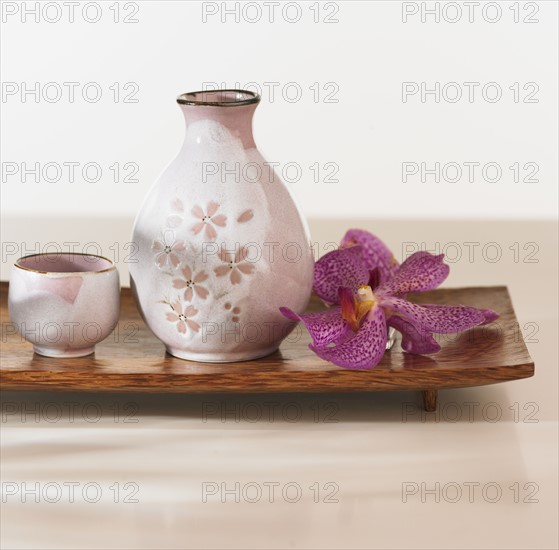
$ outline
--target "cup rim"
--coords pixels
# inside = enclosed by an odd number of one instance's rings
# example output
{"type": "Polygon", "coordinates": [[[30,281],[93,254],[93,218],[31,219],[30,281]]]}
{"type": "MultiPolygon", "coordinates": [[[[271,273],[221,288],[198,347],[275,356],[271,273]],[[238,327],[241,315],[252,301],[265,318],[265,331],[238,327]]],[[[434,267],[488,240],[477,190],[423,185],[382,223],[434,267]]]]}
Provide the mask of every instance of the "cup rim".
{"type": "Polygon", "coordinates": [[[249,90],[237,89],[211,89],[209,90],[201,90],[183,93],[177,97],[177,103],[184,105],[199,106],[231,107],[255,104],[259,103],[261,99],[260,95],[257,93],[249,90]],[[223,92],[231,92],[244,94],[250,96],[244,99],[233,101],[206,101],[188,97],[186,96],[194,96],[197,94],[222,93],[223,92]]]}
{"type": "Polygon", "coordinates": [[[74,252],[54,252],[49,253],[40,253],[23,256],[17,259],[14,264],[14,267],[29,272],[43,274],[49,274],[61,276],[92,275],[104,273],[114,270],[116,270],[116,264],[110,259],[104,256],[93,254],[89,254],[74,252]],[[51,255],[60,256],[84,256],[92,258],[96,258],[99,260],[104,260],[110,263],[109,267],[99,270],[73,271],[72,272],[66,271],[45,271],[24,266],[19,264],[20,261],[35,257],[44,256],[53,256],[51,255]]]}

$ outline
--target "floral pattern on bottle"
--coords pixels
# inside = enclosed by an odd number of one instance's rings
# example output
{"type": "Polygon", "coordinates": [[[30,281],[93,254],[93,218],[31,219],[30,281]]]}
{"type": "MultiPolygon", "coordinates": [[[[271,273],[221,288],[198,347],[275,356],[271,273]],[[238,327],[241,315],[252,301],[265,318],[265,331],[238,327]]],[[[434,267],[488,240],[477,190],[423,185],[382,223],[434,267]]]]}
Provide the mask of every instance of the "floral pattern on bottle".
{"type": "Polygon", "coordinates": [[[192,269],[186,265],[181,268],[183,278],[177,278],[172,280],[173,287],[180,290],[184,289],[184,299],[189,302],[192,301],[194,294],[204,300],[207,298],[210,292],[206,287],[199,284],[206,281],[209,277],[203,270],[196,273],[193,273],[192,269]]]}
{"type": "Polygon", "coordinates": [[[214,269],[215,274],[219,277],[227,276],[228,274],[232,285],[240,284],[243,278],[242,275],[249,276],[254,272],[255,268],[254,264],[247,261],[248,252],[246,246],[238,247],[234,253],[227,250],[225,246],[222,246],[220,250],[219,257],[224,263],[214,269]]]}
{"type": "Polygon", "coordinates": [[[187,334],[188,331],[198,332],[201,328],[199,324],[191,319],[193,317],[197,315],[198,311],[194,306],[190,305],[184,308],[179,299],[169,305],[173,311],[165,313],[167,320],[175,324],[179,333],[183,334],[187,334]]]}
{"type": "Polygon", "coordinates": [[[209,202],[205,211],[198,205],[194,206],[192,210],[192,215],[199,221],[191,227],[195,236],[203,231],[206,238],[211,241],[215,240],[217,236],[217,232],[216,227],[225,227],[227,222],[227,217],[222,214],[216,214],[220,207],[218,203],[212,201],[209,202]]]}
{"type": "Polygon", "coordinates": [[[168,266],[175,268],[177,268],[181,261],[180,254],[186,251],[186,245],[184,241],[180,240],[175,240],[174,232],[166,231],[161,239],[155,239],[152,244],[152,250],[155,251],[155,264],[159,269],[163,269],[168,266]]]}

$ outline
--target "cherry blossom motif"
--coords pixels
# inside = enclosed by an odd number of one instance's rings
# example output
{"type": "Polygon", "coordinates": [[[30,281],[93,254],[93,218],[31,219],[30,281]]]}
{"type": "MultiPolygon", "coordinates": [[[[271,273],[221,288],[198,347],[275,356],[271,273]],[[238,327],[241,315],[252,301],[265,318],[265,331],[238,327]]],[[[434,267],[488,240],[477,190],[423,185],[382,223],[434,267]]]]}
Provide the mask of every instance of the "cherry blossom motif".
{"type": "Polygon", "coordinates": [[[192,228],[194,234],[198,234],[203,230],[205,230],[205,237],[212,241],[218,236],[214,226],[224,227],[226,225],[227,217],[221,214],[216,215],[216,213],[220,207],[218,203],[211,201],[208,205],[205,213],[201,207],[197,205],[192,208],[192,215],[199,220],[192,228]]]}
{"type": "Polygon", "coordinates": [[[184,310],[179,300],[170,305],[174,311],[166,313],[166,318],[171,322],[176,323],[178,332],[182,334],[186,334],[188,329],[194,332],[198,332],[201,326],[190,318],[196,315],[199,312],[191,305],[184,310]]]}
{"type": "Polygon", "coordinates": [[[254,216],[254,211],[250,209],[245,211],[237,218],[237,222],[240,223],[245,223],[251,220],[254,216]]]}
{"type": "Polygon", "coordinates": [[[173,287],[177,289],[186,289],[184,293],[184,299],[187,301],[192,301],[194,293],[202,299],[206,299],[209,293],[207,289],[199,284],[207,280],[208,276],[203,270],[193,275],[192,269],[188,266],[184,266],[181,270],[184,278],[173,279],[173,287]]]}
{"type": "Polygon", "coordinates": [[[174,268],[177,268],[180,263],[180,258],[178,254],[187,250],[184,241],[174,239],[172,232],[165,232],[162,239],[155,239],[152,245],[152,250],[156,251],[155,262],[156,264],[161,270],[169,264],[174,268]]]}
{"type": "Polygon", "coordinates": [[[255,267],[253,263],[246,261],[247,255],[248,253],[246,247],[241,247],[234,253],[227,251],[223,245],[220,251],[219,257],[225,264],[214,269],[215,274],[219,277],[229,274],[232,284],[239,284],[242,279],[242,274],[247,275],[251,275],[254,271],[255,267]]]}
{"type": "Polygon", "coordinates": [[[240,307],[232,307],[231,303],[227,302],[224,306],[226,310],[231,311],[233,314],[231,321],[234,323],[239,323],[240,320],[239,315],[241,311],[240,307]]]}
{"type": "Polygon", "coordinates": [[[174,213],[167,217],[167,226],[171,228],[176,228],[181,225],[183,221],[184,207],[183,203],[179,198],[175,198],[171,203],[171,207],[174,213]]]}

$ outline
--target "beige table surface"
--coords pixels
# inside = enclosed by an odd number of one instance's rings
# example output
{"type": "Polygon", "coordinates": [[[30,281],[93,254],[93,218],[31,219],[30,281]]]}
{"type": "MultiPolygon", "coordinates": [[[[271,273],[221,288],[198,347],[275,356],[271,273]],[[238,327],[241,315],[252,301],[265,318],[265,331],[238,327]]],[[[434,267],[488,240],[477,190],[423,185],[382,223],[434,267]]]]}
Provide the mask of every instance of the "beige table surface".
{"type": "MultiPolygon", "coordinates": [[[[312,221],[313,238],[322,244],[338,240],[346,226],[367,227],[383,237],[401,258],[403,241],[410,253],[417,242],[432,250],[437,243],[455,256],[447,286],[507,284],[537,370],[534,378],[492,386],[441,392],[438,414],[420,413],[418,394],[395,393],[342,395],[194,396],[2,392],[0,547],[5,548],[333,548],[450,548],[557,549],[558,481],[557,225],[553,222],[525,221],[357,221],[312,221]]],[[[102,246],[128,241],[130,220],[107,221],[112,233],[99,237],[99,224],[81,224],[76,241],[88,242],[95,227],[102,246]]],[[[29,224],[14,219],[2,221],[2,242],[35,242],[37,238],[29,224]]],[[[41,242],[68,240],[69,223],[43,220],[41,242]]],[[[10,257],[2,262],[2,279],[7,279],[10,257]]],[[[126,283],[126,265],[120,265],[126,283]]]]}

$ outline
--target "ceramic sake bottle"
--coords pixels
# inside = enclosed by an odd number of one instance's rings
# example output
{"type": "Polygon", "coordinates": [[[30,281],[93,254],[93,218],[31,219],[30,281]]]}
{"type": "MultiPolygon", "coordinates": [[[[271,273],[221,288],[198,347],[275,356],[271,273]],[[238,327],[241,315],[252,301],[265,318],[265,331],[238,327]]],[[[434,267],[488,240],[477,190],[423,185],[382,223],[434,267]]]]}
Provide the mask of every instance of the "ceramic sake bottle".
{"type": "Polygon", "coordinates": [[[173,356],[197,361],[224,362],[254,359],[272,353],[293,328],[293,324],[281,315],[277,308],[285,306],[302,313],[308,303],[312,286],[313,260],[308,229],[287,188],[257,150],[252,133],[252,117],[261,97],[251,92],[238,90],[217,90],[182,94],[177,100],[186,121],[185,140],[179,154],[150,189],[135,222],[133,240],[137,247],[137,262],[129,264],[132,288],[137,304],[146,323],[173,356]]]}

